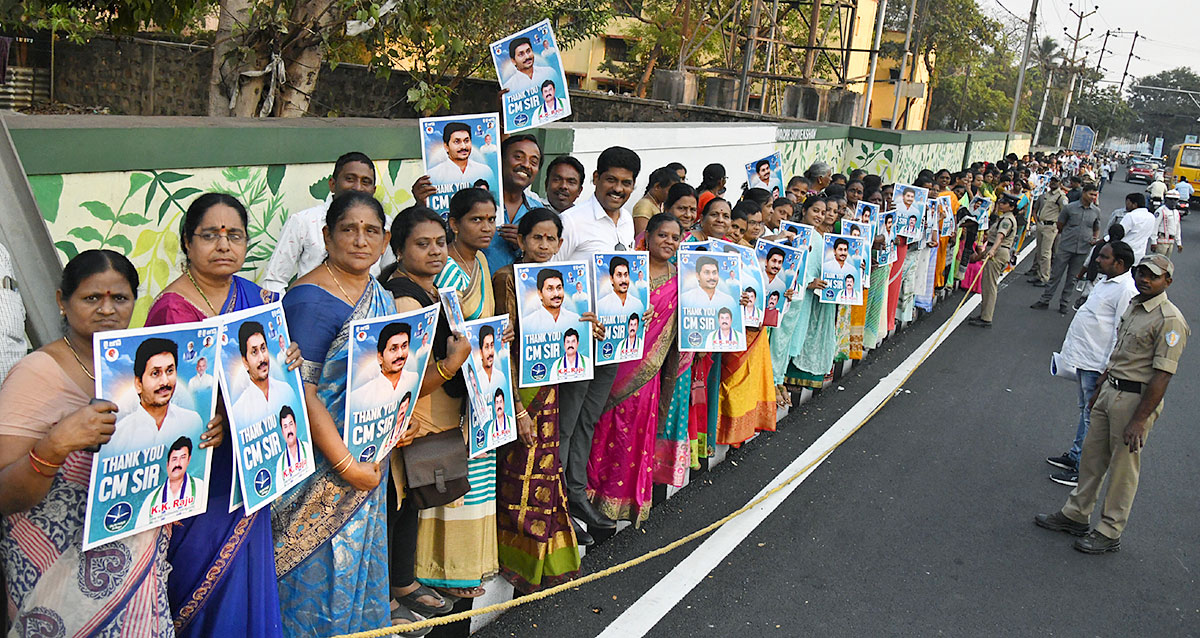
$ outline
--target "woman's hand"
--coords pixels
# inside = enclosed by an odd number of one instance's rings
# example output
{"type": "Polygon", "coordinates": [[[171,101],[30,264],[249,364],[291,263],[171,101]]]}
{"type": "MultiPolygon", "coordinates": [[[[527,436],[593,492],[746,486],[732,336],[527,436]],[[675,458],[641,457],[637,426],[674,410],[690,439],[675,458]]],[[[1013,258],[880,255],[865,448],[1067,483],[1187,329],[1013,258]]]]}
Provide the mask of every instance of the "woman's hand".
{"type": "Polygon", "coordinates": [[[785,298],[789,300],[789,301],[793,299],[794,289],[788,288],[790,289],[785,290],[784,293],[785,298]]]}
{"type": "Polygon", "coordinates": [[[646,326],[651,322],[656,315],[653,305],[649,305],[646,311],[642,317],[642,325],[646,326]]]}
{"type": "Polygon", "coordinates": [[[585,312],[580,317],[581,321],[593,323],[593,337],[596,339],[601,339],[605,338],[606,330],[593,312],[585,312]]]}
{"type": "Polygon", "coordinates": [[[110,440],[115,430],[117,406],[110,401],[96,401],[81,408],[58,422],[49,432],[47,437],[50,458],[45,459],[53,463],[62,463],[70,453],[106,443],[110,440]]]}
{"type": "Polygon", "coordinates": [[[219,411],[208,423],[207,429],[201,436],[201,441],[198,447],[202,449],[219,447],[223,443],[225,430],[224,425],[224,417],[219,411]]]}
{"type": "Polygon", "coordinates": [[[417,428],[413,427],[411,422],[409,426],[396,441],[395,447],[399,448],[408,446],[415,440],[417,432],[417,428]]]}
{"type": "Polygon", "coordinates": [[[469,340],[464,336],[456,334],[452,334],[447,341],[447,355],[444,361],[443,367],[448,374],[452,374],[460,369],[465,363],[471,352],[471,348],[469,340]]]}
{"type": "Polygon", "coordinates": [[[293,371],[299,368],[302,363],[302,358],[300,348],[297,342],[293,341],[289,344],[285,354],[286,362],[289,371],[293,371]]]}
{"type": "Polygon", "coordinates": [[[515,340],[515,332],[512,321],[508,321],[501,335],[501,343],[508,344],[515,340]]]}
{"type": "Polygon", "coordinates": [[[827,287],[828,283],[824,279],[816,278],[806,287],[810,290],[821,290],[827,287]]]}
{"type": "Polygon", "coordinates": [[[536,429],[536,425],[526,410],[519,410],[517,414],[525,413],[517,418],[518,435],[521,441],[527,446],[531,447],[535,444],[536,429]]]}
{"type": "Polygon", "coordinates": [[[342,478],[357,490],[366,491],[373,489],[379,485],[381,478],[381,472],[378,463],[365,463],[357,461],[353,461],[341,474],[342,478]]]}

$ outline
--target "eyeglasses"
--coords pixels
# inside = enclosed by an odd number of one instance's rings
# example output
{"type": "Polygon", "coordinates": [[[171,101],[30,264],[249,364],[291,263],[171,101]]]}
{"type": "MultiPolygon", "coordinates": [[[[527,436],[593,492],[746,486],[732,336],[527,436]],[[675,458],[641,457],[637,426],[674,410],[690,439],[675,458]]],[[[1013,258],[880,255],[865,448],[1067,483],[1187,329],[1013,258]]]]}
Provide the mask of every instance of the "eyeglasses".
{"type": "Polygon", "coordinates": [[[248,237],[246,233],[239,231],[230,231],[222,233],[209,231],[200,233],[193,233],[192,237],[200,239],[204,243],[212,245],[217,243],[221,239],[225,239],[231,244],[240,246],[246,244],[248,237]]]}

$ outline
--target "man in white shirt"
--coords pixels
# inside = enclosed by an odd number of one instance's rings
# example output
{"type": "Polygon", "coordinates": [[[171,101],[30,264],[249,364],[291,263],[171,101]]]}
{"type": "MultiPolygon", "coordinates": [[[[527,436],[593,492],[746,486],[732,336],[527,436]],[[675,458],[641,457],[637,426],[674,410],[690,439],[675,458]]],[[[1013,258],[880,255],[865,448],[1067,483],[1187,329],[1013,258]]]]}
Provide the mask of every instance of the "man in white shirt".
{"type": "Polygon", "coordinates": [[[452,185],[461,185],[472,186],[478,179],[490,182],[495,179],[491,169],[486,165],[472,159],[472,139],[470,125],[460,122],[449,122],[443,127],[442,134],[446,157],[444,161],[430,168],[428,174],[433,186],[452,185]]]}
{"type": "Polygon", "coordinates": [[[293,398],[293,393],[287,384],[270,377],[270,365],[271,357],[262,325],[255,321],[246,321],[240,326],[238,337],[242,361],[250,381],[243,389],[234,402],[230,416],[236,429],[246,428],[276,415],[282,406],[288,404],[293,398]]]}
{"type": "Polygon", "coordinates": [[[512,99],[520,96],[530,89],[537,89],[547,80],[552,80],[555,74],[554,70],[545,66],[535,66],[536,60],[531,41],[528,37],[522,36],[509,41],[509,52],[516,71],[502,82],[503,88],[508,91],[507,98],[512,99]]]}
{"type": "Polygon", "coordinates": [[[133,411],[117,421],[115,432],[109,442],[104,445],[105,451],[113,454],[129,452],[172,443],[181,437],[198,439],[204,430],[203,421],[197,412],[172,403],[177,383],[177,344],[167,339],[152,337],[143,341],[136,350],[134,361],[134,388],[139,400],[133,411]]]}
{"type": "Polygon", "coordinates": [[[773,178],[769,158],[765,158],[756,162],[754,174],[749,181],[749,188],[759,188],[770,192],[774,189],[780,188],[780,184],[773,178]]]}
{"type": "Polygon", "coordinates": [[[611,290],[597,300],[597,315],[604,320],[617,316],[624,318],[631,313],[641,314],[646,311],[640,300],[636,296],[628,294],[631,283],[629,263],[625,257],[615,256],[610,261],[609,266],[611,290]]]}
{"type": "Polygon", "coordinates": [[[172,443],[167,453],[166,466],[166,481],[153,488],[147,495],[139,511],[136,524],[141,526],[159,523],[174,515],[181,515],[190,510],[198,510],[198,506],[207,500],[207,492],[204,481],[187,474],[191,459],[192,445],[190,438],[181,436],[172,443]]]}
{"type": "Polygon", "coordinates": [[[563,275],[559,270],[552,268],[543,268],[538,273],[536,281],[537,289],[541,305],[521,321],[522,330],[524,334],[547,333],[560,333],[569,328],[579,328],[580,315],[562,306],[566,296],[563,284],[563,275]]]}
{"type": "Polygon", "coordinates": [[[537,112],[538,121],[543,122],[553,117],[562,113],[565,107],[564,102],[556,96],[557,88],[552,79],[547,79],[541,84],[540,91],[542,98],[542,105],[537,112]]]}
{"type": "Polygon", "coordinates": [[[188,389],[194,395],[212,388],[214,383],[214,376],[207,373],[207,358],[201,355],[196,363],[196,374],[192,379],[188,381],[188,389]]]}
{"type": "Polygon", "coordinates": [[[1133,250],[1134,256],[1132,264],[1137,264],[1145,255],[1151,242],[1155,236],[1156,224],[1155,215],[1148,211],[1145,205],[1145,197],[1140,193],[1129,193],[1126,197],[1126,212],[1120,219],[1119,223],[1125,229],[1125,234],[1122,240],[1133,250]]]}
{"type": "Polygon", "coordinates": [[[623,357],[642,354],[643,346],[643,336],[638,334],[641,320],[641,316],[636,313],[630,313],[627,319],[626,330],[626,337],[618,344],[618,352],[623,357]]]}
{"type": "Polygon", "coordinates": [[[1167,191],[1164,203],[1155,213],[1156,223],[1155,228],[1156,232],[1152,239],[1155,252],[1162,254],[1170,258],[1175,250],[1182,251],[1182,247],[1180,223],[1180,214],[1178,208],[1180,193],[1176,190],[1167,191]]]}
{"type": "Polygon", "coordinates": [[[574,328],[569,328],[563,333],[562,342],[564,355],[555,362],[550,372],[550,378],[552,382],[568,382],[580,379],[587,371],[589,359],[579,352],[580,338],[579,332],[574,328]]]}
{"type": "MultiPolygon", "coordinates": [[[[264,273],[262,287],[273,292],[282,293],[295,277],[306,274],[320,265],[326,255],[323,231],[329,204],[333,198],[342,193],[353,190],[373,195],[376,189],[374,164],[365,154],[358,152],[349,152],[338,158],[328,184],[331,193],[321,204],[289,215],[285,223],[264,273]]],[[[378,274],[378,268],[394,261],[389,249],[380,263],[372,270],[372,274],[378,274]]]]}
{"type": "Polygon", "coordinates": [[[1080,413],[1075,440],[1069,451],[1057,457],[1048,457],[1047,462],[1064,470],[1051,475],[1051,479],[1065,485],[1075,486],[1078,478],[1078,466],[1083,442],[1090,424],[1090,410],[1088,406],[1117,339],[1117,329],[1131,299],[1138,294],[1130,269],[1132,264],[1136,264],[1132,248],[1121,240],[1103,245],[1097,258],[1100,271],[1106,276],[1098,280],[1084,304],[1078,310],[1069,327],[1061,349],[1060,361],[1075,368],[1078,376],[1078,405],[1080,413]]]}
{"type": "MultiPolygon", "coordinates": [[[[284,439],[284,450],[277,460],[275,476],[276,480],[281,482],[281,487],[295,482],[296,478],[304,474],[312,457],[310,443],[306,441],[300,441],[297,431],[297,424],[294,410],[286,405],[281,408],[279,415],[280,428],[284,439]]],[[[363,462],[369,462],[374,459],[370,459],[363,462]]]]}
{"type": "Polygon", "coordinates": [[[696,260],[695,267],[698,283],[698,288],[689,290],[680,297],[680,305],[692,308],[731,308],[736,305],[732,297],[728,294],[718,290],[720,276],[716,258],[705,256],[701,256],[696,260]]]}
{"type": "Polygon", "coordinates": [[[739,351],[745,349],[743,335],[734,330],[732,326],[733,318],[732,311],[727,307],[722,307],[717,314],[718,326],[716,331],[710,333],[705,340],[705,349],[712,351],[739,351]]]}
{"type": "MultiPolygon", "coordinates": [[[[594,194],[562,213],[563,229],[563,243],[554,261],[590,260],[596,252],[630,250],[634,241],[634,226],[631,212],[625,208],[641,168],[641,160],[635,152],[627,148],[614,146],[606,149],[599,155],[592,178],[594,194]]],[[[615,379],[618,365],[597,366],[592,380],[563,384],[559,386],[560,459],[563,463],[570,513],[590,526],[607,529],[615,529],[616,523],[593,506],[587,498],[587,465],[590,457],[593,432],[603,410],[615,379]]]]}
{"type": "Polygon", "coordinates": [[[1153,200],[1154,199],[1163,200],[1168,189],[1166,185],[1162,180],[1161,173],[1156,172],[1154,179],[1146,188],[1145,193],[1149,194],[1149,199],[1153,200]]]}

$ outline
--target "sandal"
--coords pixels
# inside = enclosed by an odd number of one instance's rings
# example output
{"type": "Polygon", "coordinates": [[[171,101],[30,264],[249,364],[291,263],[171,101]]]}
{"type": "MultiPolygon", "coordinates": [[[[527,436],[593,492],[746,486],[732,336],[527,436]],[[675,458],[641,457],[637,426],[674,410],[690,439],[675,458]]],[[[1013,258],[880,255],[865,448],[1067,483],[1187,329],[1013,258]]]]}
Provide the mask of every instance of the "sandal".
{"type": "Polygon", "coordinates": [[[443,615],[452,611],[454,607],[454,602],[447,600],[431,589],[419,583],[416,589],[405,595],[393,595],[393,600],[412,611],[426,617],[431,617],[443,615]],[[420,598],[430,597],[442,602],[440,606],[432,606],[421,602],[420,598]]]}
{"type": "MultiPolygon", "coordinates": [[[[426,620],[424,618],[410,610],[402,604],[392,601],[392,607],[390,613],[390,622],[393,627],[402,626],[426,620]]],[[[396,631],[397,635],[417,638],[425,636],[431,632],[434,627],[427,627],[425,628],[407,632],[403,631],[396,631]]]]}
{"type": "Polygon", "coordinates": [[[485,588],[478,586],[467,588],[445,587],[434,587],[434,589],[444,597],[446,597],[448,602],[452,600],[456,601],[462,598],[477,598],[483,596],[486,592],[485,588]]]}

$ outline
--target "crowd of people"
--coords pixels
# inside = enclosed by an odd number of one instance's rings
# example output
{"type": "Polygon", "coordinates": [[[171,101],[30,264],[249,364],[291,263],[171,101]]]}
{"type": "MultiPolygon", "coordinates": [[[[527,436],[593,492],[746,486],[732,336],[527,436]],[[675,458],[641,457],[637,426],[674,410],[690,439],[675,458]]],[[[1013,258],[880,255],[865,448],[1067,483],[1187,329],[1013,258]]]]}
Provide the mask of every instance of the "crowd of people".
{"type": "MultiPolygon", "coordinates": [[[[375,197],[375,164],[363,153],[346,153],[335,164],[329,201],[289,218],[261,287],[241,276],[249,241],[246,208],[228,195],[205,194],[190,204],[180,233],[185,271],[153,302],[147,323],[161,325],[199,320],[281,299],[294,340],[288,359],[303,377],[318,472],[278,501],[250,516],[227,508],[232,459],[220,409],[201,445],[215,448],[215,480],[207,513],[82,552],[80,543],[92,452],[113,435],[117,406],[94,395],[93,333],[128,327],[139,290],[138,274],[125,256],[106,250],[85,250],[65,265],[58,297],[66,335],[20,360],[0,389],[0,542],[11,618],[20,635],[185,635],[322,636],[403,624],[450,612],[459,600],[481,597],[487,580],[498,573],[522,593],[572,579],[580,570],[580,548],[596,541],[590,533],[647,520],[655,484],[679,486],[722,445],[739,446],[776,426],[776,415],[803,388],[821,389],[840,361],[861,359],[941,292],[957,287],[983,292],[983,303],[973,325],[991,326],[998,280],[1029,236],[1050,247],[1060,229],[1059,252],[1039,250],[1037,275],[1051,297],[1060,281],[1088,267],[1081,256],[1102,241],[1088,195],[1096,186],[1082,182],[1074,199],[1067,155],[1010,157],[956,171],[934,166],[913,176],[911,185],[950,199],[953,233],[911,240],[876,229],[863,302],[857,305],[819,303],[821,258],[807,258],[778,328],[748,329],[743,352],[682,353],[676,345],[678,290],[676,253],[685,242],[717,238],[752,246],[758,238],[791,239],[785,220],[809,225],[817,248],[863,200],[890,211],[894,185],[859,168],[841,174],[822,161],[788,180],[782,198],[755,187],[734,196],[724,166],[710,163],[694,188],[682,163],[653,169],[640,199],[633,192],[644,167],[635,151],[616,146],[603,151],[590,175],[578,159],[561,155],[546,164],[536,137],[513,134],[502,143],[503,210],[480,188],[455,193],[446,219],[419,203],[388,217],[375,197]],[[513,328],[501,337],[510,342],[519,334],[513,264],[577,260],[615,248],[648,251],[651,295],[643,359],[596,368],[594,379],[532,388],[515,388],[519,440],[469,462],[466,494],[450,504],[427,506],[405,486],[404,449],[425,436],[462,444],[467,392],[461,372],[471,347],[441,316],[412,425],[386,463],[350,460],[342,438],[349,322],[432,306],[443,288],[456,288],[467,321],[508,313],[513,328]],[[995,203],[985,232],[969,204],[980,196],[995,203]],[[1049,190],[1038,194],[1035,175],[1053,175],[1049,190]],[[544,172],[545,200],[530,189],[544,172]]],[[[1101,273],[1116,282],[1113,257],[1127,269],[1138,260],[1112,242],[1099,260],[1101,273]]],[[[418,203],[434,192],[427,175],[412,185],[418,203]]],[[[1081,433],[1067,460],[1089,460],[1081,433]]],[[[1132,209],[1118,225],[1139,219],[1132,209]]]]}

